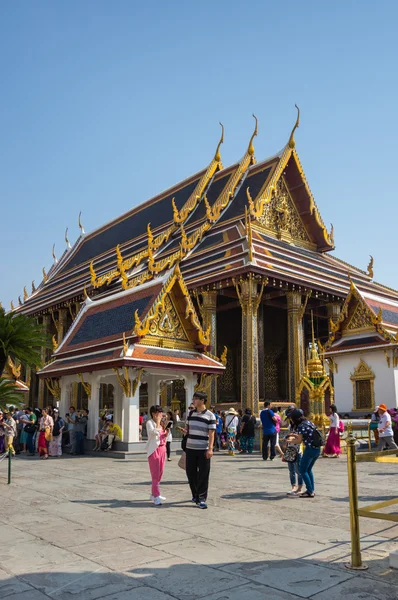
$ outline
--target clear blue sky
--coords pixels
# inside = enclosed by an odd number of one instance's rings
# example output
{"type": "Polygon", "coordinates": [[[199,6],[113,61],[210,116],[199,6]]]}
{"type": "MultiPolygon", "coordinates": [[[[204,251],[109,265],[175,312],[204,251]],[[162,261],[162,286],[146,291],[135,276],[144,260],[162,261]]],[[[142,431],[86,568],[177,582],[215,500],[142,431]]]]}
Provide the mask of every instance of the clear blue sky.
{"type": "Polygon", "coordinates": [[[0,3],[0,154],[1,240],[2,269],[0,298],[7,308],[33,279],[39,284],[43,265],[50,268],[52,244],[59,256],[65,247],[64,232],[68,225],[71,243],[78,235],[77,217],[81,209],[86,232],[93,229],[209,164],[220,133],[218,122],[223,121],[226,131],[221,155],[226,166],[243,156],[253,127],[252,112],[259,116],[259,135],[254,142],[258,161],[279,150],[286,142],[296,116],[294,102],[302,108],[301,126],[296,135],[298,152],[325,224],[334,223],[337,256],[364,269],[372,253],[375,259],[375,279],[397,289],[395,237],[398,218],[396,194],[397,90],[397,33],[398,5],[395,1],[339,0],[332,2],[286,0],[282,3],[267,0],[200,2],[175,1],[97,0],[21,0],[0,3]]]}

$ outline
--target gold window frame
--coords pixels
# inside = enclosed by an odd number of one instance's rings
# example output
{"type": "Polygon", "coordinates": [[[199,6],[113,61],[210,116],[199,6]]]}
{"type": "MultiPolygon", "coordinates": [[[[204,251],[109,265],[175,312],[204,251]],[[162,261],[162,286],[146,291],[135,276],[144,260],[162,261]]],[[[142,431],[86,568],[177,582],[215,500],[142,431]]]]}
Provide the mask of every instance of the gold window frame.
{"type": "Polygon", "coordinates": [[[352,412],[363,412],[368,410],[371,412],[373,412],[375,408],[375,400],[374,385],[375,375],[373,371],[366,362],[362,359],[360,359],[359,363],[355,370],[351,375],[350,378],[353,384],[353,405],[352,412]],[[357,388],[356,383],[359,381],[366,381],[370,381],[370,390],[371,406],[364,408],[357,408],[357,388]]]}

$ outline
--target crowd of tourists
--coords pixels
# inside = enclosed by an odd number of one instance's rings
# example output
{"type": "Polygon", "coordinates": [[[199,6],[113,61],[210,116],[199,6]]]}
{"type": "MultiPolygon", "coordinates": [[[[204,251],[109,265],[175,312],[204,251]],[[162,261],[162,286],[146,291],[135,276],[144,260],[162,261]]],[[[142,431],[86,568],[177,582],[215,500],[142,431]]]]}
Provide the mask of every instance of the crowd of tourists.
{"type": "MultiPolygon", "coordinates": [[[[284,412],[280,407],[273,410],[269,401],[265,401],[258,423],[250,408],[237,411],[233,408],[220,412],[213,407],[207,408],[207,395],[196,391],[188,410],[181,422],[179,412],[165,411],[160,405],[151,406],[149,413],[140,414],[140,434],[145,428],[147,439],[146,449],[152,481],[151,499],[157,507],[167,499],[159,493],[166,460],[171,460],[171,445],[174,428],[181,431],[183,453],[178,465],[185,470],[192,494],[192,500],[199,508],[206,509],[211,459],[214,451],[227,450],[229,456],[253,453],[256,428],[262,428],[262,459],[272,461],[279,455],[283,462],[287,463],[291,488],[288,494],[302,498],[315,498],[314,466],[323,451],[323,457],[336,458],[341,454],[341,436],[344,431],[344,425],[335,404],[330,405],[330,427],[326,441],[316,425],[308,420],[301,409],[291,404],[284,412]]],[[[10,407],[4,414],[0,409],[0,453],[39,455],[40,459],[46,460],[50,457],[61,457],[64,449],[73,455],[83,455],[86,439],[89,410],[78,411],[72,406],[63,418],[53,406],[41,409],[10,407]]],[[[380,404],[369,417],[372,421],[370,427],[374,432],[378,450],[397,449],[398,427],[398,410],[388,410],[386,404],[380,404]]],[[[119,426],[113,422],[113,413],[106,410],[99,420],[98,432],[95,436],[95,451],[105,451],[110,449],[115,439],[122,439],[122,433],[119,426]]]]}
{"type": "MultiPolygon", "coordinates": [[[[288,495],[306,499],[315,498],[315,481],[313,469],[322,452],[325,458],[338,458],[341,453],[341,436],[344,431],[344,423],[340,418],[335,404],[330,405],[330,427],[326,441],[322,433],[304,414],[303,410],[291,404],[284,412],[282,409],[272,410],[270,401],[266,401],[260,415],[260,426],[262,430],[262,459],[273,461],[278,453],[283,462],[287,463],[291,488],[288,495]],[[283,438],[280,437],[282,424],[285,432],[283,438]]],[[[243,413],[232,408],[224,412],[206,408],[207,398],[206,393],[196,392],[193,397],[184,426],[181,428],[184,435],[182,442],[183,454],[178,464],[185,470],[192,495],[192,502],[202,509],[206,510],[211,459],[214,451],[226,448],[230,456],[234,456],[236,450],[242,454],[253,452],[255,433],[257,421],[249,408],[243,413]]],[[[166,455],[170,458],[170,453],[166,448],[174,424],[173,415],[170,411],[167,416],[160,405],[155,405],[150,408],[150,415],[146,422],[146,428],[148,436],[147,449],[148,462],[152,480],[152,487],[150,499],[157,507],[167,499],[159,491],[165,465],[166,455]]],[[[393,419],[385,404],[380,404],[371,419],[377,422],[378,436],[378,450],[389,448],[398,449],[394,440],[393,419]]],[[[396,416],[398,424],[398,410],[396,416]]]]}

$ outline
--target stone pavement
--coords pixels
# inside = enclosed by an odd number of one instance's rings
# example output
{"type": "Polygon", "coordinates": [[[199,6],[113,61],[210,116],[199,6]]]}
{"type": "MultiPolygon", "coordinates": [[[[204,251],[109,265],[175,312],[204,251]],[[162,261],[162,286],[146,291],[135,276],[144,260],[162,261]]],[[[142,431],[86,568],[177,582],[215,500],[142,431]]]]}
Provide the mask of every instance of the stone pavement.
{"type": "MultiPolygon", "coordinates": [[[[398,571],[389,570],[388,555],[391,549],[397,549],[398,527],[385,521],[361,519],[363,560],[370,566],[367,572],[354,572],[344,569],[350,553],[346,459],[319,459],[315,469],[318,496],[313,500],[286,497],[286,491],[290,490],[287,466],[277,459],[272,463],[262,461],[259,455],[230,457],[221,452],[213,459],[209,509],[203,512],[188,502],[190,495],[184,474],[177,466],[176,456],[166,467],[162,492],[168,499],[161,508],[149,504],[150,480],[145,456],[139,455],[124,461],[100,457],[68,457],[46,461],[17,457],[13,462],[13,484],[6,486],[6,462],[0,463],[0,488],[3,523],[0,527],[0,598],[10,600],[96,600],[196,600],[291,600],[295,599],[330,600],[346,597],[352,600],[398,600],[398,571]]],[[[362,464],[358,465],[360,504],[392,498],[396,493],[395,464],[362,464]]]]}

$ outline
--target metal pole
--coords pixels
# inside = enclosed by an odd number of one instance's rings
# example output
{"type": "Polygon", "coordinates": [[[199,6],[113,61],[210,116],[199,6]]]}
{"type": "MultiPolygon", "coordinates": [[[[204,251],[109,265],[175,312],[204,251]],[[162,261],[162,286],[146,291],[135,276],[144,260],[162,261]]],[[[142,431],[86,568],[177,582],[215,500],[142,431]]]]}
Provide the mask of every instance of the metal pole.
{"type": "Polygon", "coordinates": [[[8,484],[11,484],[11,470],[12,454],[12,450],[13,449],[9,448],[8,453],[8,484]]]}
{"type": "Polygon", "coordinates": [[[366,570],[368,567],[362,563],[360,544],[359,515],[358,514],[358,493],[357,484],[355,438],[352,429],[352,424],[350,421],[347,428],[348,432],[347,441],[347,461],[348,475],[349,497],[350,522],[351,542],[351,564],[345,564],[346,568],[357,570],[366,570]]]}

